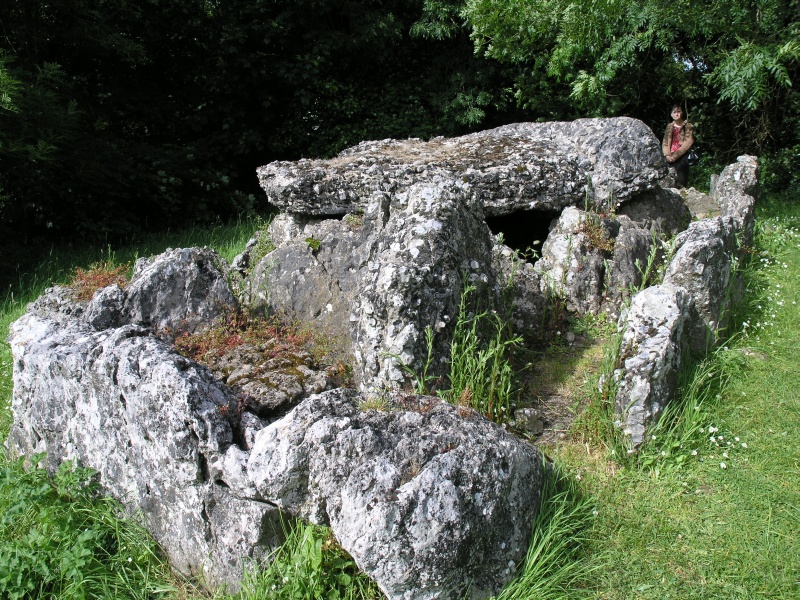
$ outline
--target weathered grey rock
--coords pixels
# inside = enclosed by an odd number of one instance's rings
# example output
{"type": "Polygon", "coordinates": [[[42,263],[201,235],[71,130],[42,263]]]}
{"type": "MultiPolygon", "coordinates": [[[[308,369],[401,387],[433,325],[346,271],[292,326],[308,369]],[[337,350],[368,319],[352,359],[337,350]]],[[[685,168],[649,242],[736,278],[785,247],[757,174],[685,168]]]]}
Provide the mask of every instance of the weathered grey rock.
{"type": "Polygon", "coordinates": [[[617,423],[635,448],[644,441],[647,428],[657,421],[666,405],[674,395],[677,377],[686,343],[684,331],[691,319],[693,300],[683,288],[665,284],[648,288],[635,295],[628,310],[620,316],[619,327],[622,334],[620,353],[621,368],[614,373],[618,383],[615,404],[617,423]]]}
{"type": "Polygon", "coordinates": [[[693,219],[699,219],[712,218],[720,215],[720,208],[719,203],[715,194],[707,195],[693,188],[679,190],[679,191],[691,213],[693,219]]]}
{"type": "Polygon", "coordinates": [[[95,330],[114,328],[129,324],[149,327],[162,332],[193,331],[209,327],[223,313],[236,307],[237,302],[227,283],[227,263],[211,249],[189,248],[168,251],[155,257],[138,259],[131,282],[124,289],[114,285],[97,290],[89,302],[76,302],[74,290],[64,287],[51,288],[28,307],[29,312],[60,323],[73,323],[77,320],[88,324],[95,330]]]}
{"type": "Polygon", "coordinates": [[[546,295],[554,295],[565,300],[567,310],[580,315],[599,312],[603,298],[606,253],[592,246],[589,236],[586,232],[588,227],[593,226],[607,238],[609,233],[604,224],[596,215],[590,215],[574,207],[565,209],[551,230],[542,248],[542,255],[534,268],[541,278],[541,292],[546,295]]]}
{"type": "Polygon", "coordinates": [[[542,434],[544,426],[541,416],[541,414],[538,410],[531,408],[524,408],[514,411],[514,427],[532,435],[538,435],[542,434]]]}
{"type": "Polygon", "coordinates": [[[659,187],[639,194],[619,207],[617,214],[628,217],[640,227],[671,238],[687,227],[691,219],[691,212],[679,190],[659,187]]]}
{"type": "Polygon", "coordinates": [[[232,444],[238,398],[213,379],[209,371],[180,356],[145,329],[131,325],[94,332],[77,319],[71,324],[40,317],[34,310],[12,324],[10,342],[14,358],[13,424],[7,444],[12,450],[29,456],[46,451],[46,461],[52,468],[68,458],[98,471],[103,488],[135,509],[140,509],[145,523],[179,572],[200,577],[211,583],[237,585],[242,573],[241,556],[257,557],[278,545],[281,532],[277,508],[220,486],[209,475],[208,464],[232,444]]]}
{"type": "MultiPolygon", "coordinates": [[[[363,398],[352,390],[338,390],[310,396],[283,418],[272,422],[254,413],[263,409],[259,399],[239,398],[207,369],[181,356],[150,330],[133,324],[96,331],[84,318],[83,304],[68,299],[68,291],[56,287],[11,326],[10,342],[14,358],[14,423],[7,443],[13,452],[29,456],[44,451],[51,469],[67,458],[97,470],[105,490],[141,512],[145,523],[179,572],[201,578],[207,585],[237,587],[242,575],[242,558],[263,559],[281,540],[280,509],[331,526],[341,544],[393,599],[485,597],[499,590],[525,556],[533,517],[538,513],[543,464],[538,451],[473,413],[427,397],[416,403],[422,412],[400,410],[385,414],[357,409],[363,398]]],[[[250,365],[245,354],[266,350],[244,347],[237,357],[225,356],[214,367],[236,387],[268,367],[276,379],[289,356],[250,365]]],[[[300,376],[271,383],[296,400],[327,383],[308,366],[301,352],[292,367],[300,376]]]]}
{"type": "Polygon", "coordinates": [[[530,534],[530,522],[538,511],[543,465],[539,451],[478,416],[462,419],[457,408],[437,401],[425,413],[360,411],[357,406],[360,396],[349,390],[334,390],[306,400],[285,417],[259,432],[245,468],[258,497],[311,521],[330,525],[340,543],[391,599],[454,598],[484,598],[498,591],[524,559],[530,534]]]}
{"type": "Polygon", "coordinates": [[[357,220],[311,220],[289,216],[276,218],[270,233],[279,246],[256,266],[248,281],[249,303],[313,323],[351,341],[357,379],[364,390],[403,385],[407,375],[400,369],[400,362],[419,371],[427,351],[425,331],[428,326],[434,330],[435,355],[443,358],[443,362],[432,365],[432,374],[446,367],[449,339],[464,281],[489,289],[497,283],[492,257],[493,240],[479,205],[464,194],[465,183],[434,179],[431,183],[414,185],[393,195],[375,194],[357,220]]]}
{"type": "Polygon", "coordinates": [[[139,259],[135,266],[133,278],[125,291],[124,322],[139,324],[159,330],[193,331],[208,327],[227,310],[235,306],[236,302],[227,281],[228,264],[215,252],[207,247],[168,250],[157,257],[139,259]]]}
{"type": "Polygon", "coordinates": [[[547,316],[547,297],[542,291],[542,277],[532,264],[524,260],[508,246],[496,243],[493,249],[494,269],[499,278],[500,294],[509,304],[506,316],[513,330],[531,341],[540,341],[546,330],[544,320],[547,316]]]}
{"type": "Polygon", "coordinates": [[[735,289],[732,279],[732,265],[738,248],[735,224],[731,218],[716,217],[695,222],[675,239],[676,251],[666,271],[664,282],[685,288],[694,300],[701,322],[692,324],[691,345],[694,350],[706,350],[714,344],[718,333],[726,327],[735,289]]]}
{"type": "Polygon", "coordinates": [[[276,347],[275,340],[271,340],[258,347],[248,344],[244,344],[219,356],[208,356],[206,362],[216,378],[227,385],[240,396],[242,402],[249,411],[266,418],[274,417],[281,411],[287,410],[304,398],[323,391],[332,385],[325,372],[315,368],[314,360],[306,350],[287,350],[276,347]]]}
{"type": "Polygon", "coordinates": [[[622,117],[613,119],[582,119],[568,123],[521,123],[450,139],[365,142],[330,160],[303,160],[295,162],[275,162],[258,169],[259,180],[271,203],[287,212],[319,216],[344,214],[366,209],[369,198],[377,193],[393,193],[436,178],[465,184],[470,197],[481,202],[487,215],[502,215],[525,209],[555,210],[585,202],[587,180],[591,182],[589,193],[595,203],[605,202],[612,197],[617,203],[654,186],[667,170],[658,141],[646,125],[637,120],[622,117]]]}
{"type": "Polygon", "coordinates": [[[95,330],[101,330],[119,326],[124,322],[128,320],[124,312],[124,306],[126,295],[124,290],[115,284],[96,291],[86,308],[85,318],[87,323],[92,326],[95,330]]]}
{"type": "Polygon", "coordinates": [[[737,158],[737,163],[727,166],[720,175],[715,191],[716,197],[720,202],[721,216],[734,218],[736,224],[736,228],[740,233],[740,244],[746,246],[752,245],[755,220],[755,204],[760,195],[758,161],[756,157],[745,155],[737,158]]]}
{"type": "Polygon", "coordinates": [[[629,223],[621,227],[615,239],[614,247],[611,259],[606,264],[606,274],[604,305],[611,313],[616,313],[624,303],[630,299],[632,292],[637,290],[642,286],[644,274],[653,244],[658,243],[650,231],[633,226],[629,223]]]}

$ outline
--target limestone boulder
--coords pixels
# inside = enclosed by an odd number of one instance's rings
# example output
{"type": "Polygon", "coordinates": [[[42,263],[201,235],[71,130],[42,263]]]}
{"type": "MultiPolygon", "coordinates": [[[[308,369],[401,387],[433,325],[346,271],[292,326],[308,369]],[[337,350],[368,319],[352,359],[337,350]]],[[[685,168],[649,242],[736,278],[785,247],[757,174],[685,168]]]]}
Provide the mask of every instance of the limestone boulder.
{"type": "Polygon", "coordinates": [[[223,487],[210,478],[208,465],[234,442],[239,400],[207,370],[180,356],[147,329],[132,325],[96,331],[77,321],[71,324],[41,317],[31,311],[10,327],[10,342],[14,359],[13,423],[7,444],[13,452],[30,456],[45,451],[47,464],[53,468],[66,459],[97,470],[105,490],[142,514],[146,526],[165,551],[178,572],[217,584],[236,586],[242,576],[242,557],[258,558],[279,544],[282,532],[277,508],[223,487]]]}
{"type": "Polygon", "coordinates": [[[342,215],[365,210],[369,200],[376,193],[392,193],[436,178],[463,183],[470,197],[482,203],[487,215],[501,215],[527,209],[560,210],[567,206],[583,204],[588,193],[592,203],[621,202],[645,190],[654,188],[667,171],[658,141],[648,127],[638,120],[621,117],[612,119],[583,119],[566,123],[519,123],[451,139],[439,138],[424,142],[417,139],[365,142],[345,151],[334,159],[271,163],[257,170],[259,180],[270,202],[283,211],[314,216],[342,215]]]}
{"type": "Polygon", "coordinates": [[[719,201],[721,210],[721,216],[733,218],[740,233],[740,243],[745,246],[752,245],[755,220],[755,205],[760,195],[758,159],[752,156],[745,155],[737,158],[737,162],[726,167],[720,175],[715,190],[716,197],[719,201]]]}
{"type": "Polygon", "coordinates": [[[621,205],[618,210],[618,214],[629,218],[641,228],[649,230],[655,234],[665,237],[673,237],[686,228],[691,220],[692,216],[690,209],[681,193],[675,189],[658,187],[644,192],[621,205]]]}
{"type": "Polygon", "coordinates": [[[733,263],[738,249],[736,225],[731,218],[718,217],[694,222],[675,239],[676,251],[666,271],[663,282],[684,288],[694,300],[700,321],[691,325],[691,345],[694,350],[703,351],[713,345],[718,334],[724,331],[737,287],[733,279],[733,263]]]}
{"type": "Polygon", "coordinates": [[[653,245],[659,243],[649,230],[637,227],[621,218],[622,223],[614,241],[614,246],[611,257],[606,263],[606,270],[605,293],[603,300],[603,305],[610,313],[617,314],[621,307],[630,300],[631,296],[645,284],[644,278],[653,245]]]}
{"type": "MultiPolygon", "coordinates": [[[[412,406],[394,403],[389,412],[361,411],[364,396],[352,390],[337,389],[313,395],[329,385],[323,373],[315,372],[309,355],[282,356],[292,364],[255,364],[249,354],[268,355],[268,347],[245,346],[213,363],[214,372],[178,354],[166,338],[139,324],[96,329],[86,318],[87,303],[70,299],[70,291],[57,287],[38,301],[9,330],[14,363],[13,424],[7,445],[13,453],[29,456],[44,452],[50,469],[67,459],[97,470],[103,488],[138,512],[176,570],[214,587],[238,588],[246,561],[266,559],[282,540],[282,520],[291,515],[331,526],[341,544],[392,599],[485,597],[498,592],[524,558],[539,502],[544,466],[539,451],[467,409],[453,407],[435,398],[421,398],[412,406]],[[272,368],[265,383],[259,368],[272,368]],[[276,404],[274,391],[286,397],[276,404]]],[[[108,296],[115,302],[122,290],[110,288],[94,297],[108,296]]],[[[172,279],[156,278],[167,286],[172,279]]]]}
{"type": "Polygon", "coordinates": [[[322,220],[290,215],[277,218],[270,229],[278,247],[257,265],[247,283],[249,305],[308,321],[350,340],[357,379],[365,391],[402,386],[407,376],[400,365],[420,371],[427,352],[425,329],[434,331],[434,355],[443,359],[432,366],[431,373],[441,372],[446,366],[450,335],[465,282],[489,290],[488,295],[496,294],[497,279],[492,255],[493,239],[483,217],[481,206],[465,194],[466,183],[436,178],[429,183],[414,185],[393,195],[374,194],[364,210],[339,220],[322,220]]]}
{"type": "Polygon", "coordinates": [[[658,420],[665,406],[673,398],[677,382],[677,375],[687,343],[685,331],[692,321],[693,299],[687,291],[674,285],[664,284],[647,288],[634,296],[628,309],[620,317],[619,328],[622,333],[619,358],[621,366],[615,373],[617,388],[615,399],[616,422],[635,448],[645,440],[647,429],[658,420]]]}
{"type": "Polygon", "coordinates": [[[305,519],[330,526],[339,541],[390,599],[454,598],[485,598],[498,592],[524,560],[530,535],[530,523],[538,511],[543,471],[542,458],[537,449],[477,415],[435,400],[424,412],[359,410],[360,395],[340,388],[308,399],[286,416],[259,432],[246,465],[242,465],[257,497],[305,519]]]}
{"type": "Polygon", "coordinates": [[[122,310],[123,322],[139,324],[159,330],[193,331],[209,327],[223,313],[236,305],[236,301],[228,283],[229,266],[216,252],[208,248],[186,248],[169,250],[155,257],[139,259],[135,264],[133,277],[125,292],[122,310]]]}
{"type": "Polygon", "coordinates": [[[608,241],[611,232],[597,215],[590,214],[574,207],[569,207],[563,211],[553,226],[542,248],[542,256],[533,267],[540,277],[542,294],[563,298],[568,311],[580,315],[599,312],[603,299],[605,271],[605,261],[609,251],[600,249],[593,244],[591,229],[594,234],[608,241]]]}

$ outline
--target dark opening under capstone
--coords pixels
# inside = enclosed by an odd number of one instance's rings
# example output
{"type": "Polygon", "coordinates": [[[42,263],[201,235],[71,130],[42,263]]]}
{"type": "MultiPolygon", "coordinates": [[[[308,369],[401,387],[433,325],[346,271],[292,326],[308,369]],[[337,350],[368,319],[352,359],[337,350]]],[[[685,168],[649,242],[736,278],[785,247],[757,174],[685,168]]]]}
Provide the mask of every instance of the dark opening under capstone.
{"type": "Polygon", "coordinates": [[[540,255],[542,246],[549,232],[550,225],[554,219],[558,218],[560,212],[552,211],[528,210],[501,216],[487,217],[486,222],[492,233],[496,235],[502,232],[505,245],[523,254],[529,262],[534,263],[540,255]]]}

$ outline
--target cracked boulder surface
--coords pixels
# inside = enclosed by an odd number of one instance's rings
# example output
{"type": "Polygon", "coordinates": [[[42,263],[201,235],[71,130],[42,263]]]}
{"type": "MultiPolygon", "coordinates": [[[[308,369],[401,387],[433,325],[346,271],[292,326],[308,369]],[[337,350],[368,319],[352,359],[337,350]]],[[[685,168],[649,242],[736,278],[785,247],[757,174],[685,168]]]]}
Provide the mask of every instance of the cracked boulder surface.
{"type": "MultiPolygon", "coordinates": [[[[508,316],[527,339],[535,339],[541,332],[547,292],[539,272],[522,265],[505,246],[500,248],[485,219],[534,209],[555,212],[574,205],[617,205],[657,186],[667,170],[657,139],[642,122],[628,118],[610,119],[584,119],[568,123],[521,123],[451,139],[364,142],[333,159],[270,163],[257,171],[269,201],[284,212],[273,221],[269,232],[276,249],[254,266],[245,284],[245,303],[316,324],[351,340],[358,384],[365,393],[408,384],[403,365],[419,373],[427,356],[426,329],[432,329],[434,356],[446,357],[464,282],[478,287],[481,300],[501,311],[508,295],[512,300],[508,316]]],[[[580,311],[599,310],[604,274],[603,256],[586,255],[593,265],[574,277],[583,281],[576,289],[591,288],[591,301],[578,303],[580,311]]],[[[428,366],[433,376],[446,374],[445,359],[428,366]]]]}
{"type": "Polygon", "coordinates": [[[426,143],[418,139],[364,142],[329,160],[302,160],[294,162],[274,162],[257,170],[260,183],[271,203],[286,212],[315,216],[343,215],[365,209],[369,198],[376,193],[393,193],[437,177],[464,183],[469,196],[483,205],[487,216],[503,215],[527,209],[558,210],[584,202],[589,181],[589,194],[596,203],[608,200],[623,201],[653,186],[668,173],[659,142],[643,122],[625,117],[609,119],[581,119],[571,122],[512,124],[455,138],[435,138],[426,143]]]}
{"type": "Polygon", "coordinates": [[[66,459],[97,470],[103,488],[133,509],[140,509],[146,526],[168,555],[171,563],[180,573],[234,586],[241,577],[241,556],[257,558],[281,542],[280,516],[276,507],[217,486],[209,477],[209,462],[234,442],[238,398],[214,378],[208,370],[177,354],[172,348],[145,328],[131,324],[98,332],[79,324],[65,324],[30,312],[10,326],[10,341],[14,358],[13,424],[7,443],[12,451],[29,456],[45,451],[48,466],[54,468],[66,459]]]}
{"type": "Polygon", "coordinates": [[[233,447],[220,470],[221,476],[234,477],[231,487],[251,485],[252,496],[275,504],[296,516],[331,527],[340,543],[389,598],[486,598],[498,592],[513,576],[524,559],[530,537],[530,524],[538,511],[544,466],[537,449],[473,412],[430,398],[421,412],[398,409],[386,411],[359,410],[362,396],[353,390],[337,389],[306,399],[283,418],[261,430],[248,457],[233,447]]]}
{"type": "MultiPolygon", "coordinates": [[[[282,520],[291,515],[330,525],[342,546],[392,599],[484,597],[498,592],[524,558],[530,535],[530,524],[538,509],[543,466],[539,451],[479,416],[429,398],[412,406],[398,405],[390,412],[360,411],[363,396],[354,391],[338,389],[304,397],[328,384],[324,373],[315,372],[301,351],[286,363],[260,366],[300,372],[302,380],[280,382],[289,401],[277,407],[263,390],[252,388],[253,402],[245,401],[207,368],[177,353],[169,341],[152,330],[160,318],[148,318],[149,327],[135,321],[100,329],[91,309],[97,304],[118,306],[126,291],[112,286],[98,290],[90,302],[78,302],[63,288],[52,288],[9,328],[14,363],[13,424],[6,444],[13,453],[29,456],[45,452],[46,467],[53,469],[65,459],[96,470],[102,487],[140,515],[179,573],[198,578],[209,586],[236,590],[243,574],[243,561],[266,558],[283,540],[282,520]]],[[[244,345],[212,366],[235,387],[253,379],[247,364],[254,352],[261,361],[269,350],[244,345]]],[[[137,277],[152,277],[168,286],[169,280],[143,269],[137,277]]],[[[136,280],[132,282],[161,296],[158,287],[136,280]]]]}

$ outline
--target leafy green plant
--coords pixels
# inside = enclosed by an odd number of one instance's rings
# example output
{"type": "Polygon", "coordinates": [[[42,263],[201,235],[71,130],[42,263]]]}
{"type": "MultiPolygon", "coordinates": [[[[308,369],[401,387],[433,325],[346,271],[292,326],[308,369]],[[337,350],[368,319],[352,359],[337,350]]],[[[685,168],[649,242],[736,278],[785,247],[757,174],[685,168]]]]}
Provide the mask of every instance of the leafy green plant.
{"type": "Polygon", "coordinates": [[[267,598],[271,600],[310,600],[329,599],[366,600],[384,598],[376,584],[359,571],[354,561],[338,544],[329,529],[297,521],[287,534],[287,538],[283,545],[271,555],[267,566],[246,571],[241,591],[231,600],[245,600],[267,598]]]}
{"type": "Polygon", "coordinates": [[[360,212],[356,212],[350,213],[345,216],[343,220],[348,227],[351,231],[356,231],[360,229],[363,224],[364,216],[363,210],[360,212]]]}
{"type": "MultiPolygon", "coordinates": [[[[49,598],[115,598],[151,600],[164,597],[173,590],[167,583],[169,572],[149,534],[133,520],[125,518],[122,506],[113,499],[101,496],[92,471],[64,463],[52,477],[43,469],[26,467],[22,458],[14,462],[3,455],[0,459],[0,596],[13,600],[49,598]]],[[[34,463],[42,460],[43,455],[31,457],[34,463]]]]}
{"type": "Polygon", "coordinates": [[[312,253],[316,253],[320,248],[321,244],[320,240],[313,237],[307,237],[304,242],[307,244],[308,248],[312,250],[312,253]]]}

